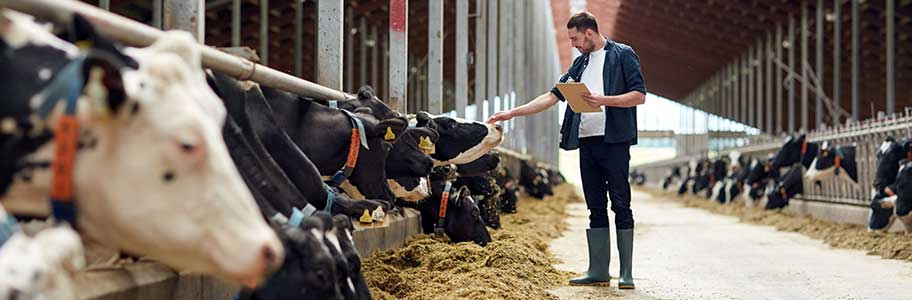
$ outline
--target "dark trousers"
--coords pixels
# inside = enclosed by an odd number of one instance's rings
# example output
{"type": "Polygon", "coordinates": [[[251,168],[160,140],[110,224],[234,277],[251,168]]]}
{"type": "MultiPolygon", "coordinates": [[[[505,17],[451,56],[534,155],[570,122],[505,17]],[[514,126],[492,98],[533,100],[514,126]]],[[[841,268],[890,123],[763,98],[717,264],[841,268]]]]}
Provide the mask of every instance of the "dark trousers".
{"type": "Polygon", "coordinates": [[[611,209],[615,215],[615,224],[617,229],[631,229],[635,226],[630,205],[631,190],[628,180],[630,153],[629,154],[630,145],[626,143],[616,144],[605,143],[603,136],[580,138],[580,168],[583,188],[587,206],[590,211],[590,228],[606,228],[610,226],[607,210],[609,195],[611,202],[611,209]]]}

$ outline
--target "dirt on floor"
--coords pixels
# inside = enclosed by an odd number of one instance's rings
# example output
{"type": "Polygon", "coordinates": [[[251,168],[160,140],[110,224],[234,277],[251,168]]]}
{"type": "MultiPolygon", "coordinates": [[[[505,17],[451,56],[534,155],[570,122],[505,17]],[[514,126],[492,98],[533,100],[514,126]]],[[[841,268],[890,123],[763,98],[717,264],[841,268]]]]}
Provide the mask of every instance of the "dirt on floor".
{"type": "Polygon", "coordinates": [[[573,274],[556,270],[553,266],[558,263],[548,251],[548,242],[561,234],[567,228],[565,207],[568,202],[581,202],[572,185],[564,184],[555,188],[555,195],[540,200],[525,196],[519,198],[517,214],[501,215],[502,229],[490,230],[493,241],[484,248],[470,242],[454,244],[430,235],[422,235],[412,238],[403,248],[374,253],[365,259],[362,268],[374,299],[557,299],[545,291],[564,284],[573,274]]]}
{"type": "Polygon", "coordinates": [[[681,199],[685,206],[700,208],[716,213],[738,217],[743,222],[772,226],[782,231],[797,232],[821,240],[834,247],[867,251],[871,255],[875,255],[889,259],[912,261],[912,236],[901,233],[875,232],[869,232],[865,226],[852,224],[844,224],[815,219],[809,216],[794,214],[779,210],[765,210],[759,207],[751,208],[746,207],[742,202],[724,205],[706,198],[689,194],[681,196],[674,192],[644,187],[637,187],[642,191],[664,199],[681,199]]]}

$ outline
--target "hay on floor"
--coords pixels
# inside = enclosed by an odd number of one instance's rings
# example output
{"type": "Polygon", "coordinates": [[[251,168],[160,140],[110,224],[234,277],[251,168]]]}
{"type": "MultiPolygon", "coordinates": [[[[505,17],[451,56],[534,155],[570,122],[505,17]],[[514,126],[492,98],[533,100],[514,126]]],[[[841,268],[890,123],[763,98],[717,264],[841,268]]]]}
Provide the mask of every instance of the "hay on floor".
{"type": "Polygon", "coordinates": [[[403,248],[375,253],[364,260],[363,269],[374,299],[557,299],[545,291],[565,284],[572,274],[556,270],[553,266],[558,263],[548,251],[548,242],[558,236],[567,228],[565,208],[567,203],[581,201],[572,185],[565,184],[555,188],[555,195],[541,200],[521,196],[518,205],[518,213],[502,216],[502,230],[489,229],[494,241],[483,248],[470,242],[456,244],[428,235],[420,235],[410,240],[403,248]]]}

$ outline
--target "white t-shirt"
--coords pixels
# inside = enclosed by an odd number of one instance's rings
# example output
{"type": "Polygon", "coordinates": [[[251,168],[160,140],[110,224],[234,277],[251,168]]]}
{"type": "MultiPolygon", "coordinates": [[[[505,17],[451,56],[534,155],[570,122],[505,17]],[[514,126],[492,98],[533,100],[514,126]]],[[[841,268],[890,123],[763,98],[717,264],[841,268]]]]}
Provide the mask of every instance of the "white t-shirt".
{"type": "MultiPolygon", "coordinates": [[[[604,94],[604,89],[603,72],[606,54],[604,49],[600,49],[589,53],[589,62],[582,75],[581,80],[587,87],[591,94],[600,96],[604,94]]],[[[605,135],[606,114],[604,112],[604,107],[602,107],[602,112],[585,113],[581,113],[581,121],[579,131],[579,138],[605,135]]]]}

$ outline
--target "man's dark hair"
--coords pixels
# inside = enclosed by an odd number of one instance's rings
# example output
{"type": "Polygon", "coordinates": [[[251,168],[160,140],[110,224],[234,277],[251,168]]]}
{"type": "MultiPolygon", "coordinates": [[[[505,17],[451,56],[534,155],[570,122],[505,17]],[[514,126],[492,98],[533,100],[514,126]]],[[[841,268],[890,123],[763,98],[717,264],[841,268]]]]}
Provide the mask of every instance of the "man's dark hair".
{"type": "Polygon", "coordinates": [[[575,29],[581,32],[586,30],[584,29],[591,29],[597,33],[599,32],[598,25],[597,21],[594,15],[586,11],[584,11],[573,14],[568,21],[567,25],[567,29],[575,29]]]}

